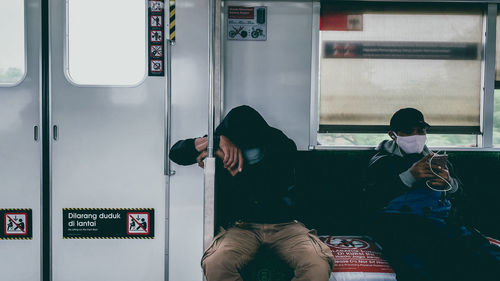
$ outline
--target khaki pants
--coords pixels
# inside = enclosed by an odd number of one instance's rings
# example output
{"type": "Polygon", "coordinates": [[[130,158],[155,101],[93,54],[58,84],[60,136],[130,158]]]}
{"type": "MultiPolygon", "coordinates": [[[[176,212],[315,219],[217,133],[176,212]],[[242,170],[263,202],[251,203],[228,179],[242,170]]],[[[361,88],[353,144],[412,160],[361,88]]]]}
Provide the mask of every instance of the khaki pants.
{"type": "Polygon", "coordinates": [[[242,281],[240,271],[255,255],[261,245],[267,245],[294,270],[294,277],[291,281],[328,281],[333,265],[333,257],[331,251],[315,234],[314,230],[310,231],[300,223],[296,221],[282,224],[264,224],[240,223],[226,231],[221,231],[214,239],[204,254],[202,260],[202,267],[208,281],[242,281]]]}

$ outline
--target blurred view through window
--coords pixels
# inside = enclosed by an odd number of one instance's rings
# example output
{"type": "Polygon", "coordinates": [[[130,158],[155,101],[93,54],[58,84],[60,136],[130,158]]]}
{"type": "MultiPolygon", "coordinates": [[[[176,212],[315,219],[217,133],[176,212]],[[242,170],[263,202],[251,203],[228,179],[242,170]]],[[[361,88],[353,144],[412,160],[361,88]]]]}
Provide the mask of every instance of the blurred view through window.
{"type": "Polygon", "coordinates": [[[480,9],[436,6],[364,5],[361,10],[355,6],[334,5],[322,5],[320,35],[320,106],[318,142],[322,145],[375,145],[386,137],[387,126],[393,113],[403,107],[414,107],[422,111],[431,127],[428,144],[435,146],[476,146],[476,135],[480,133],[481,58],[483,24],[483,14],[480,9]]]}
{"type": "Polygon", "coordinates": [[[67,63],[69,77],[74,83],[82,85],[134,85],[140,82],[145,78],[146,70],[146,1],[128,0],[71,0],[67,1],[68,9],[68,20],[67,63]]]}
{"type": "Polygon", "coordinates": [[[25,27],[24,0],[2,0],[0,3],[0,86],[7,86],[19,83],[25,74],[25,27]]]}

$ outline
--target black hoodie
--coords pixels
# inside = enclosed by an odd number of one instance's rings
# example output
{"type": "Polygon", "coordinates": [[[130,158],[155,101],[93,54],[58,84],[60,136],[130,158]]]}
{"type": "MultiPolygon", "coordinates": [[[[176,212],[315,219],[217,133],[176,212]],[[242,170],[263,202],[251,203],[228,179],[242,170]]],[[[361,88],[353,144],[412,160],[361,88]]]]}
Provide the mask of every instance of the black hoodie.
{"type": "MultiPolygon", "coordinates": [[[[225,169],[221,160],[217,158],[216,163],[216,216],[219,220],[217,225],[225,225],[237,221],[260,223],[278,223],[290,221],[296,218],[294,211],[295,201],[292,196],[295,182],[295,168],[296,144],[281,131],[268,125],[261,115],[255,110],[248,106],[240,106],[231,110],[217,128],[215,132],[216,138],[222,135],[228,138],[245,153],[258,150],[262,158],[256,163],[250,164],[246,158],[242,172],[233,177],[225,169]]],[[[194,147],[194,139],[180,140],[170,149],[170,159],[181,165],[190,165],[196,163],[196,158],[199,154],[194,147]]]]}

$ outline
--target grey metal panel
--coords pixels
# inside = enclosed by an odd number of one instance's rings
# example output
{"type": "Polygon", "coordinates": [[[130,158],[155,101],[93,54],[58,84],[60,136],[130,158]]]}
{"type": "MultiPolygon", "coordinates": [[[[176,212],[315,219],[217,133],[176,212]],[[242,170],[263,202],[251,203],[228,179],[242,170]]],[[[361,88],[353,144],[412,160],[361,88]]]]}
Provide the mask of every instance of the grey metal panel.
{"type": "Polygon", "coordinates": [[[267,41],[225,41],[224,97],[226,114],[233,107],[243,104],[248,104],[260,112],[270,125],[279,128],[295,141],[299,149],[308,150],[310,130],[311,73],[313,6],[312,1],[296,2],[251,2],[229,1],[224,4],[227,11],[227,6],[236,5],[267,6],[267,41]]]}
{"type": "Polygon", "coordinates": [[[496,39],[497,31],[496,32],[497,11],[497,5],[493,4],[489,4],[488,7],[486,21],[486,36],[484,66],[484,76],[483,80],[484,84],[484,94],[482,102],[482,146],[485,148],[491,148],[493,145],[493,132],[494,120],[493,121],[494,110],[495,74],[496,39]]]}
{"type": "MultiPolygon", "coordinates": [[[[208,0],[186,0],[177,2],[176,25],[176,45],[172,47],[172,144],[181,139],[201,136],[207,133],[207,125],[209,88],[208,27],[209,19],[208,0]]],[[[176,171],[176,175],[170,178],[170,220],[169,243],[169,280],[180,281],[202,280],[202,271],[200,265],[203,249],[203,170],[195,165],[186,167],[172,164],[172,168],[176,171]]]]}
{"type": "Polygon", "coordinates": [[[31,208],[33,217],[33,240],[0,240],[0,270],[5,278],[14,281],[29,281],[41,279],[41,206],[40,202],[41,194],[41,141],[34,141],[34,126],[40,127],[40,75],[39,68],[41,39],[40,20],[40,0],[25,0],[26,77],[22,82],[13,87],[0,87],[0,195],[0,208],[31,208]]]}
{"type": "Polygon", "coordinates": [[[51,39],[52,124],[59,127],[59,138],[51,143],[52,153],[52,275],[54,281],[83,281],[92,280],[99,281],[118,280],[122,281],[149,280],[155,281],[164,280],[165,241],[166,179],[164,175],[164,111],[165,79],[161,77],[148,78],[140,85],[133,87],[79,87],[67,81],[64,72],[64,51],[66,9],[64,0],[50,2],[51,39]],[[64,240],[62,233],[62,208],[155,208],[155,239],[125,240],[64,240]]]}

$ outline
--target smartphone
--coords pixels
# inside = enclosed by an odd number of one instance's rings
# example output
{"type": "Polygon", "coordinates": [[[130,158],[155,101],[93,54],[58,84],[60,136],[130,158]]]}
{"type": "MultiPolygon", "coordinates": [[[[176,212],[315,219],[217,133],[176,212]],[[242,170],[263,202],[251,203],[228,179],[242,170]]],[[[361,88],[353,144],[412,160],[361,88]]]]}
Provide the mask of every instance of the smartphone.
{"type": "Polygon", "coordinates": [[[430,159],[431,163],[431,165],[440,166],[444,168],[445,167],[447,167],[447,161],[448,155],[444,154],[445,155],[436,155],[430,159]]]}

